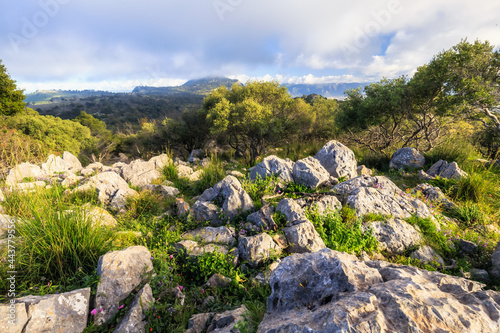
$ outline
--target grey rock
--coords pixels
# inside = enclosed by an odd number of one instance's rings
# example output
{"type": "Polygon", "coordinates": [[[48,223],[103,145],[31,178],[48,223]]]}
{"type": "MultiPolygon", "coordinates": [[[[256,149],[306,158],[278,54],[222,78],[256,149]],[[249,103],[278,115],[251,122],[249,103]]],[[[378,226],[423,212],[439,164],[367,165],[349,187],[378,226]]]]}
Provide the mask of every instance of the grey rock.
{"type": "Polygon", "coordinates": [[[217,274],[212,275],[205,284],[206,287],[211,288],[220,288],[224,289],[230,286],[232,279],[217,273],[217,274]]]}
{"type": "Polygon", "coordinates": [[[445,263],[442,257],[431,247],[427,245],[425,245],[420,247],[415,251],[411,253],[410,257],[416,259],[420,260],[422,263],[429,264],[433,262],[437,262],[441,267],[445,266],[445,263]]]}
{"type": "Polygon", "coordinates": [[[172,159],[166,154],[161,154],[161,155],[154,157],[151,158],[148,162],[154,165],[154,169],[159,170],[163,169],[166,166],[172,163],[172,159]]]}
{"type": "Polygon", "coordinates": [[[294,182],[298,184],[303,185],[309,188],[314,189],[328,182],[330,178],[330,174],[328,172],[321,164],[318,160],[310,156],[296,162],[293,168],[293,176],[294,182]]]}
{"type": "Polygon", "coordinates": [[[105,167],[102,163],[98,162],[93,162],[85,167],[85,169],[88,169],[96,171],[102,171],[106,168],[105,167]]]}
{"type": "Polygon", "coordinates": [[[29,319],[26,307],[24,303],[8,303],[4,304],[0,304],[0,332],[17,333],[22,333],[25,326],[29,319]]]}
{"type": "Polygon", "coordinates": [[[203,175],[204,171],[202,170],[198,170],[189,175],[189,177],[188,177],[190,181],[195,182],[199,181],[203,175]]]}
{"type": "Polygon", "coordinates": [[[155,300],[153,296],[152,290],[149,284],[147,284],[135,295],[133,300],[126,315],[120,320],[114,332],[119,333],[145,333],[146,331],[145,327],[147,322],[145,314],[151,307],[155,300]]]}
{"type": "Polygon", "coordinates": [[[43,172],[39,166],[28,163],[21,163],[10,170],[5,180],[6,184],[10,186],[14,185],[19,182],[22,182],[24,178],[36,178],[45,176],[43,172]]]}
{"type": "Polygon", "coordinates": [[[175,197],[179,194],[180,194],[180,191],[176,188],[171,186],[159,185],[154,185],[147,183],[149,184],[144,184],[140,186],[141,190],[147,190],[149,191],[158,193],[164,196],[175,197]]]}
{"type": "Polygon", "coordinates": [[[361,165],[357,167],[357,176],[372,176],[373,171],[365,166],[363,165],[361,165]]]}
{"type": "Polygon", "coordinates": [[[202,313],[194,315],[189,319],[188,328],[185,333],[201,333],[205,332],[209,324],[213,317],[214,313],[202,313]]]}
{"type": "Polygon", "coordinates": [[[130,164],[123,167],[121,171],[122,171],[122,176],[125,180],[129,182],[134,186],[140,187],[149,184],[154,180],[160,177],[161,173],[155,167],[155,163],[151,161],[146,162],[142,160],[133,160],[130,164]]]}
{"type": "Polygon", "coordinates": [[[177,215],[180,216],[184,215],[189,213],[190,207],[190,206],[184,199],[180,198],[176,198],[177,215]]]}
{"type": "Polygon", "coordinates": [[[254,208],[254,205],[250,197],[243,189],[239,181],[234,176],[226,176],[223,180],[216,184],[215,186],[204,191],[192,208],[193,213],[195,220],[208,219],[215,222],[215,224],[220,224],[220,220],[218,216],[217,207],[212,203],[216,202],[222,205],[220,213],[231,220],[238,214],[245,212],[254,208]]]}
{"type": "Polygon", "coordinates": [[[5,201],[5,197],[3,193],[2,189],[0,189],[0,202],[1,202],[5,201]]]}
{"type": "Polygon", "coordinates": [[[332,176],[336,178],[344,177],[347,179],[353,178],[357,176],[357,164],[354,153],[348,148],[338,141],[333,140],[324,145],[315,156],[315,157],[330,174],[332,176]]]}
{"type": "Polygon", "coordinates": [[[472,268],[470,271],[470,275],[471,279],[479,282],[487,284],[490,280],[489,275],[487,271],[483,269],[472,268]]]}
{"type": "Polygon", "coordinates": [[[194,172],[192,168],[187,165],[182,164],[178,164],[176,167],[179,178],[190,178],[190,177],[194,172]]]}
{"type": "Polygon", "coordinates": [[[274,211],[274,207],[269,205],[264,206],[258,211],[251,214],[247,217],[247,221],[251,222],[253,224],[257,227],[262,230],[276,230],[277,226],[273,218],[274,211]]]}
{"type": "Polygon", "coordinates": [[[399,219],[389,219],[386,221],[381,222],[379,221],[371,222],[364,224],[364,229],[370,228],[372,231],[372,235],[379,241],[379,250],[386,251],[391,254],[401,254],[408,248],[419,245],[421,243],[422,239],[421,235],[409,224],[403,220],[399,219]]]}
{"type": "Polygon", "coordinates": [[[92,225],[94,226],[98,225],[103,226],[113,227],[117,225],[116,219],[107,211],[103,208],[95,206],[93,206],[89,203],[82,206],[84,216],[91,221],[92,225]]]}
{"type": "Polygon", "coordinates": [[[289,198],[285,198],[280,201],[277,206],[276,210],[282,213],[289,222],[292,223],[297,220],[302,220],[306,218],[303,210],[299,204],[294,200],[289,198]]]}
{"type": "Polygon", "coordinates": [[[262,179],[264,179],[268,176],[278,176],[279,179],[285,182],[289,182],[293,181],[293,176],[292,172],[295,163],[289,160],[284,160],[274,155],[270,155],[265,158],[262,162],[257,164],[252,170],[249,175],[251,180],[255,180],[258,176],[262,179]]]}
{"type": "Polygon", "coordinates": [[[476,244],[473,242],[462,239],[460,239],[459,244],[460,251],[465,254],[471,255],[469,254],[474,254],[477,249],[477,244],[476,244]]]}
{"type": "Polygon", "coordinates": [[[47,184],[43,181],[37,181],[33,182],[19,183],[12,185],[11,190],[14,191],[27,192],[31,192],[37,189],[38,188],[45,188],[47,184]]]}
{"type": "MultiPolygon", "coordinates": [[[[55,332],[74,333],[81,332],[86,328],[89,311],[90,288],[85,288],[61,294],[56,294],[41,296],[26,296],[15,300],[18,319],[17,324],[12,328],[8,322],[4,322],[6,316],[1,316],[0,321],[0,328],[8,327],[8,330],[2,330],[2,332],[55,332]],[[22,307],[17,306],[22,304],[22,307]]],[[[6,305],[0,306],[0,313],[4,313],[6,305]]]]}
{"type": "Polygon", "coordinates": [[[427,174],[433,177],[438,176],[442,178],[455,179],[459,179],[463,177],[467,177],[469,175],[459,168],[458,164],[455,162],[449,163],[443,160],[440,160],[433,165],[431,167],[427,172],[427,174]]]}
{"type": "Polygon", "coordinates": [[[499,241],[492,255],[491,260],[492,264],[490,273],[491,271],[492,276],[496,278],[500,278],[500,241],[499,241]]]}
{"type": "Polygon", "coordinates": [[[255,267],[262,263],[272,255],[274,254],[277,255],[281,253],[281,249],[274,241],[271,236],[265,233],[262,233],[257,235],[246,237],[240,237],[239,242],[238,248],[241,261],[247,261],[251,266],[255,267]]]}
{"type": "Polygon", "coordinates": [[[413,188],[412,192],[416,195],[419,191],[422,196],[426,198],[426,200],[430,200],[434,205],[440,205],[445,207],[449,209],[455,208],[457,206],[453,202],[446,197],[439,187],[433,186],[429,184],[423,183],[425,184],[420,184],[413,188]]]}
{"type": "Polygon", "coordinates": [[[233,170],[229,171],[228,169],[227,174],[228,174],[233,176],[237,178],[244,178],[245,176],[244,174],[236,170],[233,170]]]}
{"type": "Polygon", "coordinates": [[[222,224],[223,220],[218,216],[221,212],[221,208],[220,208],[213,203],[208,201],[202,201],[198,200],[191,208],[190,212],[196,221],[210,221],[212,225],[216,226],[222,224]]]}
{"type": "Polygon", "coordinates": [[[221,227],[206,227],[188,231],[181,235],[181,238],[187,240],[196,240],[200,239],[205,243],[215,243],[228,245],[233,247],[236,243],[236,233],[234,227],[219,226],[221,227]]]}
{"type": "Polygon", "coordinates": [[[288,253],[295,253],[314,252],[326,247],[323,241],[315,229],[312,223],[309,220],[305,219],[303,220],[296,220],[293,225],[285,227],[283,231],[289,245],[287,249],[288,253]]]}
{"type": "Polygon", "coordinates": [[[422,170],[419,170],[418,177],[418,179],[421,181],[425,181],[432,180],[436,177],[433,177],[428,174],[422,170]]]}
{"type": "Polygon", "coordinates": [[[342,204],[341,203],[338,199],[337,197],[329,195],[323,197],[319,200],[315,202],[313,202],[311,206],[316,208],[319,214],[323,215],[328,213],[335,212],[340,212],[342,208],[342,204]]]}
{"type": "Polygon", "coordinates": [[[406,147],[397,150],[392,156],[389,166],[392,169],[417,168],[423,168],[425,164],[425,157],[419,152],[414,148],[410,147],[406,147]]]}
{"type": "Polygon", "coordinates": [[[220,314],[216,314],[210,324],[207,330],[207,333],[238,333],[241,331],[235,327],[238,322],[245,320],[244,315],[248,310],[243,304],[240,308],[233,310],[229,310],[224,312],[220,314]]]}
{"type": "Polygon", "coordinates": [[[276,259],[278,260],[274,262],[267,267],[265,271],[261,272],[255,277],[255,281],[260,284],[262,285],[269,284],[271,274],[278,266],[281,261],[280,259],[276,259]]]}
{"type": "Polygon", "coordinates": [[[145,275],[150,272],[153,268],[151,260],[151,254],[148,249],[142,246],[134,246],[118,251],[112,251],[100,257],[98,262],[97,273],[100,277],[100,281],[98,285],[95,300],[95,309],[103,308],[103,312],[98,312],[95,317],[95,322],[99,325],[109,320],[118,310],[119,302],[127,298],[132,291],[138,286],[145,281],[145,275]]]}
{"type": "Polygon", "coordinates": [[[211,244],[201,245],[197,242],[192,240],[183,240],[174,244],[174,248],[178,251],[184,251],[190,256],[199,256],[205,253],[209,253],[216,252],[226,255],[230,252],[227,246],[219,244],[211,244]]]}
{"type": "Polygon", "coordinates": [[[433,218],[433,214],[425,204],[420,200],[407,195],[404,193],[391,181],[387,177],[381,176],[371,177],[361,176],[356,178],[346,181],[335,186],[334,190],[338,195],[342,197],[342,205],[347,204],[356,210],[357,216],[362,216],[371,213],[390,215],[401,218],[408,218],[415,214],[420,217],[424,218],[429,217],[433,218]]]}
{"type": "Polygon", "coordinates": [[[0,238],[1,238],[7,235],[9,230],[15,230],[14,227],[9,228],[9,226],[15,225],[16,219],[8,215],[5,215],[0,213],[0,238]]]}

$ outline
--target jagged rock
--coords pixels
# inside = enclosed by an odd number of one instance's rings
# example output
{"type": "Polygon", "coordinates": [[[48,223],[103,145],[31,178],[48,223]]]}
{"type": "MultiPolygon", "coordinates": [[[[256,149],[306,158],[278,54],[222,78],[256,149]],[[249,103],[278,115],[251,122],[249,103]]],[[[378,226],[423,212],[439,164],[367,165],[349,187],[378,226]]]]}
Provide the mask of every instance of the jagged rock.
{"type": "Polygon", "coordinates": [[[357,164],[354,153],[348,148],[341,143],[335,140],[332,140],[325,144],[315,156],[315,157],[330,174],[332,176],[336,178],[344,177],[347,179],[353,178],[357,176],[357,164]]]}
{"type": "Polygon", "coordinates": [[[90,288],[85,288],[61,294],[56,294],[41,296],[27,296],[11,300],[16,303],[4,304],[0,305],[0,331],[12,333],[31,332],[51,332],[74,333],[82,332],[86,328],[89,311],[90,288]],[[11,309],[9,306],[15,307],[15,320],[14,325],[9,323],[11,309]]]}
{"type": "Polygon", "coordinates": [[[209,253],[216,252],[221,253],[225,255],[229,253],[228,247],[224,245],[218,244],[207,244],[202,246],[198,244],[198,242],[191,240],[183,240],[174,244],[174,248],[178,251],[184,251],[190,256],[197,256],[202,255],[205,253],[209,253]]]}
{"type": "Polygon", "coordinates": [[[418,179],[421,181],[425,181],[432,180],[435,178],[429,175],[425,172],[423,170],[419,170],[418,177],[418,179]]]}
{"type": "Polygon", "coordinates": [[[239,322],[245,320],[243,315],[249,310],[243,304],[240,308],[233,310],[229,310],[224,312],[220,314],[216,314],[210,324],[207,330],[207,333],[237,333],[241,332],[233,327],[239,322]]]}
{"type": "Polygon", "coordinates": [[[78,172],[79,171],[82,169],[82,165],[78,158],[72,154],[66,151],[63,153],[62,159],[67,163],[65,164],[69,165],[69,167],[68,171],[78,172]]]}
{"type": "Polygon", "coordinates": [[[179,216],[184,215],[189,213],[190,207],[189,205],[184,199],[180,198],[176,198],[177,215],[179,216]]]}
{"type": "Polygon", "coordinates": [[[230,172],[228,169],[227,174],[230,175],[231,175],[237,178],[244,178],[245,176],[244,174],[238,171],[234,170],[230,170],[230,172]]]}
{"type": "Polygon", "coordinates": [[[18,182],[22,182],[24,178],[36,178],[44,176],[43,172],[39,166],[28,163],[21,163],[16,166],[10,170],[5,180],[7,185],[12,186],[18,183],[18,182]]]}
{"type": "Polygon", "coordinates": [[[149,184],[154,180],[160,177],[161,173],[155,167],[155,163],[151,161],[147,162],[139,159],[133,161],[128,165],[124,166],[122,169],[122,176],[125,180],[129,182],[134,186],[140,187],[149,184]]]}
{"type": "Polygon", "coordinates": [[[100,277],[100,281],[98,285],[95,300],[95,309],[103,308],[103,312],[98,312],[95,317],[95,322],[99,325],[109,320],[118,310],[119,302],[127,298],[131,291],[144,282],[145,274],[149,273],[153,268],[151,260],[151,254],[148,249],[142,246],[133,246],[122,250],[109,252],[99,258],[97,272],[100,277]]]}
{"type": "Polygon", "coordinates": [[[322,214],[320,215],[326,214],[330,212],[340,212],[342,208],[342,204],[341,203],[338,199],[337,197],[328,195],[323,197],[319,200],[315,202],[313,202],[311,206],[316,208],[319,214],[322,214]]]}
{"type": "Polygon", "coordinates": [[[135,296],[132,302],[129,307],[127,314],[120,320],[116,327],[114,331],[116,333],[145,333],[146,331],[145,327],[147,322],[145,314],[151,307],[155,300],[153,296],[152,290],[149,284],[146,284],[135,296]]]}
{"type": "Polygon", "coordinates": [[[153,157],[148,161],[149,163],[153,164],[153,165],[156,170],[160,170],[164,168],[165,166],[170,164],[172,163],[172,159],[166,154],[161,154],[161,155],[153,157]]]}
{"type": "Polygon", "coordinates": [[[479,282],[487,284],[490,280],[489,275],[487,271],[483,269],[472,268],[469,273],[471,279],[479,282]]]}
{"type": "Polygon", "coordinates": [[[295,164],[293,168],[293,178],[295,183],[303,185],[309,188],[314,189],[328,182],[330,178],[330,174],[328,172],[321,164],[318,160],[310,156],[309,157],[299,160],[295,164]]]}
{"type": "Polygon", "coordinates": [[[427,174],[433,177],[438,176],[442,178],[455,179],[459,179],[466,176],[467,178],[468,174],[459,168],[456,162],[449,163],[443,160],[440,160],[433,165],[431,167],[427,172],[427,174]]]}
{"type": "Polygon", "coordinates": [[[500,293],[490,290],[482,291],[482,284],[461,278],[380,261],[360,261],[353,256],[326,249],[314,253],[297,254],[284,258],[271,275],[270,284],[272,292],[268,300],[267,312],[258,329],[258,333],[285,332],[289,333],[360,332],[498,332],[500,328],[500,293]]]}
{"type": "Polygon", "coordinates": [[[419,152],[414,148],[410,147],[406,147],[397,150],[392,156],[389,166],[392,169],[417,168],[423,168],[425,164],[425,157],[419,152]]]}
{"type": "Polygon", "coordinates": [[[500,241],[499,241],[492,255],[491,260],[492,264],[491,267],[491,271],[490,271],[493,277],[498,278],[500,278],[500,241]]]}
{"type": "Polygon", "coordinates": [[[203,170],[199,170],[194,172],[188,177],[190,181],[195,182],[200,180],[202,176],[204,171],[203,170]]]}
{"type": "Polygon", "coordinates": [[[52,154],[48,156],[46,162],[41,165],[41,169],[44,174],[51,175],[55,173],[65,172],[69,171],[76,172],[81,170],[82,166],[79,160],[75,156],[68,152],[64,152],[62,157],[56,156],[52,154]]]}
{"type": "Polygon", "coordinates": [[[419,192],[428,200],[430,200],[433,204],[437,205],[441,205],[449,209],[455,208],[457,204],[455,204],[446,197],[439,187],[436,187],[426,183],[418,185],[412,190],[415,195],[419,192]]]}
{"type": "Polygon", "coordinates": [[[75,191],[86,191],[95,188],[98,192],[99,201],[104,204],[113,206],[115,208],[120,209],[125,207],[125,200],[128,196],[132,196],[137,194],[136,190],[130,189],[126,181],[114,172],[102,172],[88,179],[87,183],[76,188],[75,191]]]}
{"type": "Polygon", "coordinates": [[[250,197],[243,189],[239,181],[234,176],[226,176],[223,180],[215,185],[215,186],[204,191],[192,208],[193,215],[196,220],[211,220],[214,226],[221,223],[219,216],[219,212],[231,220],[237,215],[254,208],[254,205],[250,197]],[[219,210],[217,206],[213,203],[218,203],[221,209],[219,210]]]}
{"type": "Polygon", "coordinates": [[[462,239],[460,239],[459,244],[460,251],[465,254],[472,255],[470,254],[474,254],[477,249],[477,244],[476,244],[473,242],[462,239]]]}
{"type": "Polygon", "coordinates": [[[306,219],[293,221],[293,225],[285,227],[283,231],[289,245],[287,249],[288,253],[295,253],[314,252],[326,247],[323,241],[315,229],[312,223],[306,219]]]}
{"type": "Polygon", "coordinates": [[[210,321],[212,320],[214,313],[202,313],[194,315],[189,319],[188,328],[185,332],[186,333],[201,333],[205,332],[207,328],[210,321]]]}
{"type": "Polygon", "coordinates": [[[93,226],[97,225],[113,227],[117,225],[117,222],[113,216],[109,212],[104,209],[99,207],[93,206],[89,203],[83,205],[85,217],[91,220],[93,226]]]}
{"type": "Polygon", "coordinates": [[[85,167],[85,169],[88,169],[96,171],[104,171],[105,167],[102,163],[98,162],[93,162],[85,167]]]}
{"type": "Polygon", "coordinates": [[[297,220],[302,220],[306,218],[305,215],[304,211],[301,207],[295,200],[288,198],[283,198],[278,204],[276,210],[282,213],[289,222],[292,223],[297,220]]]}
{"type": "Polygon", "coordinates": [[[257,235],[246,237],[240,237],[239,242],[238,248],[241,261],[246,261],[252,266],[257,266],[274,254],[279,255],[281,252],[281,248],[273,241],[272,237],[265,233],[262,233],[257,235]]]}
{"type": "Polygon", "coordinates": [[[422,263],[429,264],[433,262],[437,262],[441,267],[445,266],[445,263],[442,257],[431,247],[427,245],[425,245],[420,247],[410,255],[411,257],[412,258],[420,260],[422,263]]]}
{"type": "Polygon", "coordinates": [[[229,287],[232,281],[232,279],[217,273],[217,274],[212,275],[205,284],[206,287],[213,288],[221,288],[223,289],[229,287]]]}
{"type": "Polygon", "coordinates": [[[193,173],[194,172],[192,168],[186,165],[180,164],[179,163],[176,167],[179,178],[189,178],[193,173]]]}
{"type": "Polygon", "coordinates": [[[400,190],[391,180],[384,176],[368,177],[361,176],[336,185],[333,189],[338,195],[342,197],[342,205],[346,204],[355,209],[358,216],[362,216],[369,213],[374,213],[386,215],[390,215],[401,218],[408,218],[415,214],[419,217],[433,217],[432,213],[426,205],[420,200],[407,195],[400,190]]]}
{"type": "Polygon", "coordinates": [[[201,239],[205,243],[215,243],[228,245],[233,247],[236,243],[236,233],[234,227],[219,226],[221,227],[206,227],[188,231],[181,235],[181,238],[187,240],[194,240],[201,239]]]}
{"type": "Polygon", "coordinates": [[[251,180],[255,180],[258,175],[261,179],[265,179],[268,176],[278,176],[279,179],[284,182],[289,182],[293,181],[293,176],[292,172],[295,163],[288,159],[284,160],[274,155],[270,155],[265,158],[262,162],[257,164],[252,170],[249,175],[251,180]]]}
{"type": "Polygon", "coordinates": [[[414,246],[419,245],[422,240],[421,235],[408,223],[400,219],[392,219],[392,218],[382,222],[380,221],[370,222],[363,225],[364,229],[370,228],[372,231],[372,235],[379,241],[379,250],[386,251],[391,254],[402,254],[407,249],[414,246]]]}
{"type": "Polygon", "coordinates": [[[265,230],[276,230],[277,226],[273,218],[274,211],[274,207],[269,205],[264,206],[258,211],[251,214],[247,218],[247,220],[256,226],[260,229],[265,230]]]}
{"type": "Polygon", "coordinates": [[[278,259],[277,260],[267,267],[265,271],[261,272],[255,277],[255,281],[258,283],[263,284],[261,285],[269,284],[271,274],[278,266],[281,261],[282,260],[278,259]]]}
{"type": "Polygon", "coordinates": [[[361,165],[357,167],[357,176],[372,176],[373,171],[365,166],[363,165],[361,165]]]}
{"type": "Polygon", "coordinates": [[[140,186],[141,190],[146,190],[159,193],[164,196],[174,197],[181,193],[180,192],[177,188],[169,186],[161,185],[144,184],[140,186]]]}
{"type": "Polygon", "coordinates": [[[9,226],[11,226],[14,222],[15,224],[15,218],[11,217],[11,216],[0,213],[0,238],[8,234],[9,226]]]}
{"type": "Polygon", "coordinates": [[[47,184],[43,181],[36,181],[34,182],[30,182],[13,184],[11,188],[12,191],[15,191],[28,192],[36,190],[38,188],[45,188],[47,184]]]}

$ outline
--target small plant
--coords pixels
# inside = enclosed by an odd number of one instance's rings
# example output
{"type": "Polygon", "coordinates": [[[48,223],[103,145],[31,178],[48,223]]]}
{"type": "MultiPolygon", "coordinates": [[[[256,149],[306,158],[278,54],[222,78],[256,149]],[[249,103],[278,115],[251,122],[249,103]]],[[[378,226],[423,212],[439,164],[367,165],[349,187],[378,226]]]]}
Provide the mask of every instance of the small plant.
{"type": "Polygon", "coordinates": [[[196,192],[200,194],[205,190],[215,185],[226,177],[226,174],[223,166],[220,160],[215,156],[211,156],[209,164],[203,169],[202,174],[199,181],[195,183],[194,187],[196,192]]]}
{"type": "Polygon", "coordinates": [[[439,253],[448,257],[452,256],[455,252],[454,248],[450,246],[450,243],[445,235],[437,230],[436,225],[430,218],[421,218],[414,215],[406,220],[409,224],[418,226],[426,239],[430,246],[437,250],[439,253]]]}
{"type": "Polygon", "coordinates": [[[462,223],[465,228],[474,227],[472,226],[486,224],[486,216],[483,212],[478,204],[468,201],[464,202],[464,203],[457,206],[453,209],[453,215],[459,219],[462,223]]]}

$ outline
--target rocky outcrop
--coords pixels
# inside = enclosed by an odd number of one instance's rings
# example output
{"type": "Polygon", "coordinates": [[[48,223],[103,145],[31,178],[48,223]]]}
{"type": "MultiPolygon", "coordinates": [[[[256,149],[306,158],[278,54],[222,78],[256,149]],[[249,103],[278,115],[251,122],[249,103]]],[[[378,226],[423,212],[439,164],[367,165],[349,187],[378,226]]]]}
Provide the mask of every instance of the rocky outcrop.
{"type": "Polygon", "coordinates": [[[280,201],[277,206],[276,210],[282,213],[289,222],[293,222],[297,220],[302,220],[306,218],[304,211],[300,205],[294,200],[289,198],[285,198],[280,201]]]}
{"type": "Polygon", "coordinates": [[[311,207],[317,209],[318,213],[321,215],[334,212],[340,212],[342,208],[342,204],[341,203],[338,199],[337,197],[331,195],[327,195],[316,201],[311,204],[311,207]]]}
{"type": "Polygon", "coordinates": [[[23,179],[28,178],[33,178],[35,179],[44,176],[44,173],[39,166],[28,163],[22,163],[17,165],[9,171],[9,173],[6,178],[5,181],[7,185],[12,186],[18,183],[23,181],[23,179]]]}
{"type": "Polygon", "coordinates": [[[389,166],[392,169],[420,168],[423,168],[425,164],[425,157],[419,152],[414,148],[410,147],[406,147],[397,150],[392,156],[389,166]]]}
{"type": "Polygon", "coordinates": [[[71,171],[72,172],[76,172],[82,170],[82,166],[80,162],[77,157],[68,152],[64,152],[62,157],[56,156],[52,154],[47,158],[46,162],[41,165],[41,170],[47,175],[51,175],[55,173],[59,173],[71,171]]]}
{"type": "Polygon", "coordinates": [[[392,215],[393,217],[408,218],[415,214],[420,217],[432,217],[433,215],[427,206],[420,200],[404,193],[391,181],[387,178],[383,176],[371,177],[361,176],[336,185],[333,189],[342,199],[342,204],[346,204],[355,209],[358,216],[362,216],[369,213],[374,213],[386,215],[392,215]]]}
{"type": "Polygon", "coordinates": [[[329,173],[332,176],[336,178],[344,177],[347,179],[353,178],[357,176],[357,164],[354,153],[348,148],[339,142],[334,140],[332,140],[323,146],[318,153],[314,156],[329,173]]]}
{"type": "Polygon", "coordinates": [[[422,241],[421,235],[409,224],[403,220],[399,219],[389,219],[385,221],[378,221],[366,223],[364,225],[364,229],[371,229],[373,235],[377,240],[379,244],[379,249],[382,251],[386,251],[390,254],[403,254],[406,249],[419,245],[422,241]]]}
{"type": "Polygon", "coordinates": [[[236,230],[232,227],[220,226],[222,227],[206,227],[188,231],[181,235],[181,238],[187,240],[199,240],[205,243],[212,243],[223,244],[231,247],[236,244],[236,230]]]}
{"type": "Polygon", "coordinates": [[[294,163],[288,159],[284,160],[274,155],[270,155],[265,158],[262,162],[257,164],[252,170],[249,175],[250,179],[254,180],[258,177],[264,179],[268,176],[276,176],[284,182],[289,182],[293,181],[293,171],[294,163]]]}
{"type": "Polygon", "coordinates": [[[207,330],[207,333],[240,333],[239,329],[235,328],[236,324],[240,322],[245,320],[244,315],[248,310],[243,304],[241,307],[234,310],[229,310],[219,314],[215,314],[207,330]]]}
{"type": "Polygon", "coordinates": [[[141,186],[140,185],[141,190],[147,190],[153,192],[158,193],[163,196],[171,197],[175,197],[181,192],[176,188],[171,186],[159,185],[146,184],[141,186]]]}
{"type": "Polygon", "coordinates": [[[205,284],[206,287],[211,288],[221,288],[223,289],[229,287],[232,281],[232,279],[217,273],[213,275],[209,278],[205,284]]]}
{"type": "Polygon", "coordinates": [[[493,277],[498,278],[500,278],[500,242],[498,242],[496,247],[492,255],[491,260],[492,262],[491,271],[490,271],[493,277]]]}
{"type": "Polygon", "coordinates": [[[224,255],[231,254],[235,257],[235,264],[239,254],[237,249],[232,249],[231,251],[229,246],[221,244],[215,244],[211,243],[207,244],[201,244],[195,241],[191,240],[183,240],[174,244],[174,248],[178,251],[186,252],[187,255],[192,256],[199,256],[205,253],[209,253],[216,252],[224,254],[224,255]]]}
{"type": "Polygon", "coordinates": [[[323,241],[315,229],[312,223],[306,219],[301,220],[296,220],[290,225],[284,228],[284,234],[289,245],[287,249],[288,253],[295,253],[314,252],[326,247],[323,241]]]}
{"type": "Polygon", "coordinates": [[[129,181],[131,185],[139,187],[149,184],[154,180],[160,177],[161,175],[160,171],[155,168],[155,164],[154,162],[139,160],[133,160],[130,164],[123,167],[121,171],[122,171],[122,176],[128,183],[129,181]]]}
{"type": "Polygon", "coordinates": [[[433,204],[437,206],[442,206],[448,209],[456,208],[456,204],[447,198],[439,187],[430,185],[431,184],[423,183],[425,184],[420,184],[413,188],[412,192],[418,196],[420,191],[421,196],[425,202],[428,200],[433,204]]]}
{"type": "Polygon", "coordinates": [[[357,176],[372,176],[373,171],[365,166],[366,165],[361,165],[357,167],[357,176]]]}
{"type": "Polygon", "coordinates": [[[314,189],[328,182],[330,178],[330,175],[317,159],[310,156],[296,162],[293,168],[293,176],[294,182],[298,184],[303,185],[309,188],[314,189]]]}
{"type": "Polygon", "coordinates": [[[221,215],[231,220],[237,215],[247,211],[253,209],[254,205],[250,197],[243,189],[239,181],[234,176],[226,176],[223,180],[215,185],[215,186],[204,191],[192,208],[193,217],[197,220],[201,221],[206,220],[210,220],[214,226],[222,223],[221,215]]]}
{"type": "Polygon", "coordinates": [[[285,332],[289,333],[308,332],[314,333],[325,332],[497,332],[500,328],[500,293],[489,290],[481,291],[483,285],[468,280],[406,266],[397,265],[379,261],[359,261],[353,256],[326,249],[314,253],[296,254],[283,259],[279,265],[271,274],[270,285],[273,291],[268,299],[267,312],[258,329],[258,333],[285,332]]]}
{"type": "Polygon", "coordinates": [[[122,250],[110,252],[100,257],[98,262],[97,273],[100,277],[100,281],[98,285],[95,300],[95,309],[103,309],[95,315],[95,322],[99,325],[109,320],[118,310],[119,302],[127,298],[130,293],[143,282],[145,282],[145,275],[150,272],[153,268],[151,260],[151,254],[148,249],[142,246],[133,246],[122,250]]]}
{"type": "Polygon", "coordinates": [[[193,315],[189,320],[188,325],[188,329],[184,332],[187,333],[201,333],[206,332],[208,325],[212,319],[214,314],[215,313],[201,313],[199,314],[193,315]]]}
{"type": "Polygon", "coordinates": [[[427,174],[433,177],[438,176],[442,178],[455,179],[459,179],[463,177],[467,177],[469,175],[459,168],[458,164],[455,162],[449,163],[443,160],[440,160],[433,165],[431,167],[427,172],[427,174]]]}
{"type": "Polygon", "coordinates": [[[446,264],[445,263],[442,257],[431,247],[427,245],[425,245],[420,247],[415,251],[411,253],[410,257],[416,259],[420,260],[420,262],[427,264],[437,263],[437,264],[442,267],[446,264]]]}
{"type": "Polygon", "coordinates": [[[151,307],[155,300],[153,296],[152,290],[149,284],[146,284],[134,297],[127,313],[119,322],[116,327],[114,331],[116,333],[146,333],[146,318],[145,314],[151,307]]]}
{"type": "Polygon", "coordinates": [[[276,230],[278,226],[275,222],[273,217],[274,211],[274,207],[269,205],[264,206],[258,211],[251,214],[247,217],[247,221],[251,223],[256,226],[260,230],[276,230]]]}
{"type": "Polygon", "coordinates": [[[279,255],[281,252],[281,248],[273,241],[272,237],[265,233],[262,233],[257,235],[246,237],[240,237],[239,242],[238,248],[239,250],[240,260],[248,262],[251,266],[255,267],[262,263],[266,260],[272,255],[279,255]]]}
{"type": "Polygon", "coordinates": [[[57,294],[41,296],[27,296],[13,300],[14,303],[0,305],[0,331],[12,333],[31,332],[51,332],[74,333],[82,332],[86,328],[89,311],[90,288],[85,288],[61,294],[57,294]],[[12,307],[15,309],[13,324],[9,323],[10,316],[12,307]]]}

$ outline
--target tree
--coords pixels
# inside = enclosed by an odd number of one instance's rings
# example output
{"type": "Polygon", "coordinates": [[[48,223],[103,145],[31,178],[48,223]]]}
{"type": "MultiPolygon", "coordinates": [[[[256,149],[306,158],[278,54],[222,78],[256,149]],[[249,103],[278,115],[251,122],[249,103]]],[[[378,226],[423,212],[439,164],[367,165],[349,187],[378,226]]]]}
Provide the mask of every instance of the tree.
{"type": "Polygon", "coordinates": [[[218,141],[230,145],[239,154],[249,156],[250,163],[254,162],[257,156],[263,153],[265,149],[297,134],[301,128],[310,123],[310,107],[301,99],[295,100],[290,96],[286,87],[280,86],[278,82],[249,82],[244,86],[234,84],[230,91],[225,87],[218,88],[205,98],[202,109],[207,115],[211,134],[215,135],[218,141]]]}
{"type": "Polygon", "coordinates": [[[9,116],[15,114],[24,110],[26,105],[23,101],[25,97],[22,90],[18,89],[14,80],[11,79],[5,67],[0,60],[0,115],[5,115],[9,116]]]}

